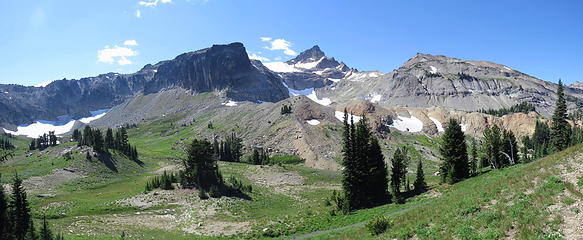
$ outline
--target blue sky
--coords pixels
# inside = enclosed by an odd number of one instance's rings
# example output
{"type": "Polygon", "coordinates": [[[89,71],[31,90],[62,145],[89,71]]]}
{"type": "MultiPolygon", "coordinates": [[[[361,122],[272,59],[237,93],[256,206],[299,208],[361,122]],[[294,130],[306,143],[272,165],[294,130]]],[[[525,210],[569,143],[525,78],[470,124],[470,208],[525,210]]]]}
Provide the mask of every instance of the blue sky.
{"type": "Polygon", "coordinates": [[[250,53],[275,61],[283,61],[317,43],[325,53],[360,70],[378,70],[385,73],[397,68],[418,52],[443,55],[465,59],[494,61],[545,80],[556,82],[560,77],[567,84],[583,79],[583,1],[346,1],[212,0],[162,0],[42,1],[4,1],[0,9],[0,83],[13,83],[32,85],[52,80],[78,78],[109,72],[129,73],[137,71],[146,64],[173,58],[180,53],[202,49],[218,43],[243,42],[250,53]]]}

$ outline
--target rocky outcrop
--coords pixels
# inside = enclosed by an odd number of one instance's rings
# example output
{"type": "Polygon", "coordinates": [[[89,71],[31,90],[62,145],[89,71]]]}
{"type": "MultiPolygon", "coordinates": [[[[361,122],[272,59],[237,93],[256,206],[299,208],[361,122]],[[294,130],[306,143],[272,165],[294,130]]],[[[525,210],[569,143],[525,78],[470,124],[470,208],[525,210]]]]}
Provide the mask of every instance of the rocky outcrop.
{"type": "MultiPolygon", "coordinates": [[[[346,78],[318,91],[318,96],[331,98],[333,102],[341,103],[351,101],[356,98],[362,98],[376,102],[384,106],[425,107],[438,106],[467,111],[477,111],[481,109],[497,109],[514,105],[523,102],[533,103],[539,113],[548,116],[553,113],[557,85],[533,77],[499,64],[483,61],[474,61],[424,54],[417,54],[402,66],[392,72],[382,75],[368,75],[362,72],[353,74],[346,78]]],[[[567,87],[565,92],[569,97],[571,109],[577,107],[575,99],[583,97],[583,89],[567,87]]]]}
{"type": "Polygon", "coordinates": [[[17,125],[30,123],[39,119],[57,121],[58,116],[68,115],[73,118],[88,116],[91,110],[110,108],[119,104],[131,98],[136,94],[146,94],[156,93],[164,89],[173,88],[181,88],[198,93],[202,92],[219,91],[224,92],[228,98],[238,101],[279,101],[288,97],[288,91],[283,85],[279,76],[270,71],[259,62],[250,62],[244,47],[240,42],[226,45],[215,45],[210,48],[179,55],[173,60],[163,61],[153,65],[148,64],[138,72],[131,74],[122,74],[112,73],[76,80],[56,80],[44,87],[29,87],[17,85],[6,85],[0,84],[0,126],[13,128],[17,125]]]}

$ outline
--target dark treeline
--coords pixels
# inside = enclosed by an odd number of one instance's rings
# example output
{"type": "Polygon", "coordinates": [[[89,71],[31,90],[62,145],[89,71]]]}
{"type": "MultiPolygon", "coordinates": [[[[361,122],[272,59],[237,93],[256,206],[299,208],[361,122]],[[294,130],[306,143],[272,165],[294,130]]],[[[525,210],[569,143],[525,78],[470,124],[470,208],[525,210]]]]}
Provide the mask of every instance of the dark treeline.
{"type": "Polygon", "coordinates": [[[242,148],[242,139],[238,138],[234,132],[229,136],[227,136],[225,140],[221,140],[220,142],[215,139],[213,143],[214,154],[217,156],[220,161],[236,162],[240,162],[242,154],[241,152],[242,148]]]}
{"type": "Polygon", "coordinates": [[[56,146],[57,144],[57,138],[54,132],[55,131],[49,131],[48,135],[46,133],[41,136],[37,138],[33,138],[29,146],[29,150],[34,150],[38,149],[39,150],[43,150],[50,146],[56,146]]]}
{"type": "Polygon", "coordinates": [[[152,191],[154,189],[159,188],[165,190],[173,190],[174,188],[173,183],[177,183],[180,182],[179,176],[178,176],[173,173],[167,173],[165,170],[162,175],[153,177],[149,180],[146,182],[145,191],[146,192],[152,191]]]}
{"type": "Polygon", "coordinates": [[[59,234],[54,237],[45,218],[43,222],[41,229],[38,231],[35,229],[28,200],[27,199],[27,195],[22,185],[22,179],[15,173],[12,183],[12,193],[10,197],[6,196],[3,186],[0,183],[0,239],[15,239],[19,240],[30,239],[34,239],[51,240],[53,239],[60,240],[64,238],[59,234]]]}
{"type": "Polygon", "coordinates": [[[492,109],[485,110],[485,109],[480,110],[479,112],[483,113],[500,117],[511,113],[528,113],[532,111],[535,111],[535,107],[533,104],[525,102],[521,102],[521,103],[511,106],[510,108],[492,109]]]}
{"type": "Polygon", "coordinates": [[[0,149],[7,150],[11,150],[15,149],[14,145],[8,140],[10,139],[4,138],[0,138],[0,149]]]}
{"type": "Polygon", "coordinates": [[[77,129],[73,131],[72,138],[75,141],[77,141],[79,146],[83,145],[92,147],[97,153],[103,153],[108,151],[109,149],[118,151],[126,156],[130,159],[134,161],[138,161],[138,154],[137,150],[135,146],[131,146],[128,140],[128,136],[125,127],[118,129],[114,133],[112,129],[108,128],[104,137],[100,129],[93,129],[87,125],[82,132],[77,129]]]}

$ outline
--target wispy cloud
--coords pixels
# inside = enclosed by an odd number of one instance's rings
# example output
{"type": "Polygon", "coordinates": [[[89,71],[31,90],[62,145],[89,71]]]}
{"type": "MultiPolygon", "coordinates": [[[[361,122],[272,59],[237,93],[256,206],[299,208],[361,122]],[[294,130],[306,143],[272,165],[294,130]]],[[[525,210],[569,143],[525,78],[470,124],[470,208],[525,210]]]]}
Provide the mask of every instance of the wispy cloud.
{"type": "Polygon", "coordinates": [[[111,64],[117,61],[118,65],[125,65],[132,64],[132,61],[128,57],[136,56],[138,54],[137,51],[127,47],[123,47],[115,46],[112,48],[106,45],[104,49],[98,51],[97,55],[98,59],[97,62],[109,63],[111,64]]]}
{"type": "Polygon", "coordinates": [[[292,43],[283,39],[275,39],[271,41],[271,38],[266,37],[262,37],[261,40],[270,43],[270,46],[266,46],[265,48],[273,51],[276,50],[283,50],[284,54],[292,56],[297,55],[295,51],[291,49],[292,43]]]}
{"type": "Polygon", "coordinates": [[[124,40],[124,45],[129,46],[136,46],[138,45],[136,41],[137,40],[126,40],[125,42],[124,40]]]}
{"type": "Polygon", "coordinates": [[[249,58],[249,59],[258,60],[264,62],[268,62],[271,60],[269,59],[268,58],[257,55],[254,53],[251,54],[248,54],[249,58]]]}
{"type": "Polygon", "coordinates": [[[158,2],[165,3],[169,3],[173,0],[155,0],[153,1],[140,1],[139,4],[140,5],[148,7],[156,7],[158,3],[158,2]]]}
{"type": "Polygon", "coordinates": [[[135,14],[137,18],[141,18],[141,12],[138,8],[138,10],[136,10],[136,14],[135,14]]]}

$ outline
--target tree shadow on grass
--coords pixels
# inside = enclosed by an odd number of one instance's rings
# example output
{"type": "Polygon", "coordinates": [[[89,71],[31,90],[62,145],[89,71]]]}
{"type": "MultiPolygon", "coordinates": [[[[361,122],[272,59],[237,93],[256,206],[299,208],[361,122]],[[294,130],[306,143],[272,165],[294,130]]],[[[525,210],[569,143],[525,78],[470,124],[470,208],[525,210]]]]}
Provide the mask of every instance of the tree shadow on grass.
{"type": "Polygon", "coordinates": [[[108,169],[117,173],[118,171],[117,166],[116,168],[117,159],[113,158],[113,156],[108,152],[103,152],[98,154],[98,161],[102,162],[108,169]]]}

